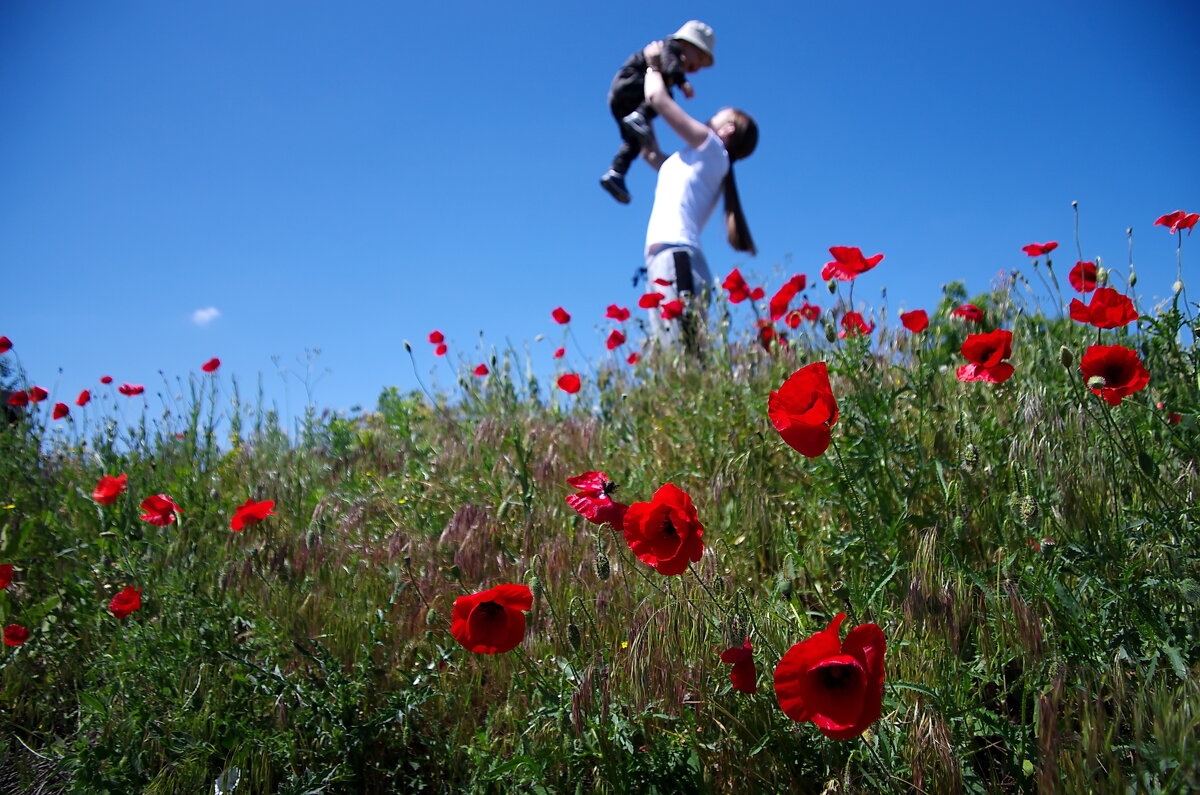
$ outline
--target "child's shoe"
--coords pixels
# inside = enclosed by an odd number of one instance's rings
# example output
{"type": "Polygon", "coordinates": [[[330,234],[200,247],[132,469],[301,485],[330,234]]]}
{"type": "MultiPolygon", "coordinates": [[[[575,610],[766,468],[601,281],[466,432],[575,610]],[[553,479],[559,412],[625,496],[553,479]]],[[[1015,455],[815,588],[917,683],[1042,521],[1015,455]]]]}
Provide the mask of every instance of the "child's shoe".
{"type": "Polygon", "coordinates": [[[623,117],[622,121],[625,126],[639,137],[643,148],[645,148],[654,143],[654,136],[653,129],[648,119],[639,111],[635,111],[623,117]]]}
{"type": "Polygon", "coordinates": [[[610,169],[601,177],[600,185],[620,203],[627,204],[631,202],[631,197],[625,185],[623,176],[614,170],[610,169]]]}

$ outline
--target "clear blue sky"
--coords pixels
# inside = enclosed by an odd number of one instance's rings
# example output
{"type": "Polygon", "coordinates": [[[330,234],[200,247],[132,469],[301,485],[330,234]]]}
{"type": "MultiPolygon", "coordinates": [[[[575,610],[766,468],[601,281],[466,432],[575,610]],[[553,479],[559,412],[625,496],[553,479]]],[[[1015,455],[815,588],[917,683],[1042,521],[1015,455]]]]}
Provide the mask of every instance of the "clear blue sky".
{"type": "MultiPolygon", "coordinates": [[[[944,282],[965,278],[971,291],[984,291],[1000,270],[1028,266],[1021,245],[1057,239],[1060,275],[1075,261],[1071,201],[1081,203],[1083,255],[1124,267],[1127,227],[1133,227],[1140,291],[1165,296],[1175,278],[1175,237],[1151,223],[1176,208],[1200,212],[1199,5],[1192,0],[1018,2],[657,3],[646,6],[564,2],[430,4],[285,0],[80,3],[8,0],[0,5],[0,333],[11,337],[32,380],[66,400],[104,375],[160,389],[158,371],[185,376],[213,355],[251,392],[261,372],[270,397],[283,397],[272,356],[293,367],[308,348],[321,348],[315,400],[322,407],[372,406],[383,386],[416,387],[401,341],[411,339],[423,374],[434,367],[443,386],[452,380],[424,337],[439,328],[464,364],[481,362],[480,346],[529,345],[538,367],[550,373],[561,333],[549,310],[566,306],[583,351],[601,356],[607,304],[636,305],[629,277],[639,264],[654,175],[642,162],[631,171],[632,205],[619,206],[596,185],[619,141],[604,100],[610,78],[629,52],[697,17],[716,29],[716,66],[693,77],[697,96],[683,106],[702,119],[724,105],[742,106],[760,121],[761,145],[738,169],[739,187],[760,255],[752,260],[729,249],[715,220],[704,243],[718,277],[737,265],[771,291],[794,271],[815,277],[833,245],[855,245],[887,259],[859,281],[856,298],[875,302],[884,285],[893,309],[934,306],[944,282]],[[210,307],[220,313],[202,325],[194,314],[210,307]]],[[[1200,253],[1198,238],[1184,240],[1185,271],[1200,253]]],[[[660,123],[660,140],[668,152],[678,142],[660,123]]],[[[293,384],[291,410],[304,399],[293,384]]]]}

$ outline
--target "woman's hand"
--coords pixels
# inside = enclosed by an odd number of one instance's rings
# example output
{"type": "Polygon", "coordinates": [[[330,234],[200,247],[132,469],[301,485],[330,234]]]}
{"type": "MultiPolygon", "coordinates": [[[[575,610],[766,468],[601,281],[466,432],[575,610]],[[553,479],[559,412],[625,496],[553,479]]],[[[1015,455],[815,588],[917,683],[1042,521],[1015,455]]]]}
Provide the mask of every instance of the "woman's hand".
{"type": "Polygon", "coordinates": [[[662,74],[652,68],[647,70],[644,81],[644,92],[646,101],[650,103],[660,116],[683,140],[686,145],[697,148],[702,145],[710,133],[710,128],[705,124],[693,118],[676,103],[667,91],[662,74]]]}

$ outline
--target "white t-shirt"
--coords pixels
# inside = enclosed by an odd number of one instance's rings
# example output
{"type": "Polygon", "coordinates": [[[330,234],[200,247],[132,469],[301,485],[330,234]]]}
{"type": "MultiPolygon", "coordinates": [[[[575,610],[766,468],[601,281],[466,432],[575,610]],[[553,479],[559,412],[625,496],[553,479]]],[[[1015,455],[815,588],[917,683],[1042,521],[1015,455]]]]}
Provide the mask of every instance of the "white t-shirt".
{"type": "Polygon", "coordinates": [[[699,249],[701,232],[711,216],[721,191],[724,179],[730,168],[729,156],[719,138],[710,130],[707,138],[698,148],[686,147],[668,157],[659,170],[654,202],[647,229],[645,252],[647,256],[667,244],[687,244],[699,249]]]}

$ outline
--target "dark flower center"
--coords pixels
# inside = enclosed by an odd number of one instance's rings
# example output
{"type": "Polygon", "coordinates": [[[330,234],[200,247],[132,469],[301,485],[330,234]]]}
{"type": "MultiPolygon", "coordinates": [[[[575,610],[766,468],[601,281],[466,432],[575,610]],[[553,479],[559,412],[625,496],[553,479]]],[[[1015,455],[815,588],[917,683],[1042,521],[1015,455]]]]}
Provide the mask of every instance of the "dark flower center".
{"type": "Polygon", "coordinates": [[[819,668],[817,673],[822,687],[829,690],[843,690],[855,684],[857,680],[857,669],[850,665],[827,665],[819,668]]]}
{"type": "Polygon", "coordinates": [[[480,620],[487,621],[493,621],[504,615],[505,610],[503,606],[493,601],[489,601],[478,604],[473,612],[480,620]]]}
{"type": "Polygon", "coordinates": [[[663,534],[677,537],[678,533],[671,519],[669,514],[664,520],[660,530],[663,534]]]}

